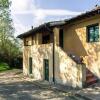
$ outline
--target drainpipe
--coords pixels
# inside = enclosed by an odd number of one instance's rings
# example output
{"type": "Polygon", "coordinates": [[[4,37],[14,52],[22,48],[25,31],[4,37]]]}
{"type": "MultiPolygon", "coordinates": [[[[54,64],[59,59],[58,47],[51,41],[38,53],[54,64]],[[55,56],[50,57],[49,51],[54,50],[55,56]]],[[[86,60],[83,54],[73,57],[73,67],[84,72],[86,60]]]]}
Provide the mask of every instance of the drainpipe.
{"type": "Polygon", "coordinates": [[[55,85],[55,38],[53,30],[51,30],[45,23],[45,26],[50,33],[53,34],[53,81],[55,85]]]}
{"type": "Polygon", "coordinates": [[[55,85],[55,40],[54,31],[53,33],[53,81],[55,85]]]}

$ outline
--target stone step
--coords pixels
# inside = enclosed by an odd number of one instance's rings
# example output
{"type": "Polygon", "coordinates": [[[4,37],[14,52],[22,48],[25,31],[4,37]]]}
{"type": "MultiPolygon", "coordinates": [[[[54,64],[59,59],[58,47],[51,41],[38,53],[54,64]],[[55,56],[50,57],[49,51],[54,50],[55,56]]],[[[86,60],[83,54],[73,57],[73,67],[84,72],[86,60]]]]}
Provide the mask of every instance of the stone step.
{"type": "Polygon", "coordinates": [[[89,73],[89,74],[86,75],[86,80],[91,80],[89,79],[96,77],[94,75],[89,73]]]}
{"type": "Polygon", "coordinates": [[[89,73],[85,75],[87,76],[85,77],[90,77],[95,76],[91,73],[89,73]]]}
{"type": "Polygon", "coordinates": [[[97,82],[98,80],[98,79],[94,77],[92,78],[91,78],[87,80],[86,81],[87,86],[91,85],[97,82]]]}
{"type": "Polygon", "coordinates": [[[88,70],[86,70],[86,74],[92,74],[92,72],[88,70]]]}

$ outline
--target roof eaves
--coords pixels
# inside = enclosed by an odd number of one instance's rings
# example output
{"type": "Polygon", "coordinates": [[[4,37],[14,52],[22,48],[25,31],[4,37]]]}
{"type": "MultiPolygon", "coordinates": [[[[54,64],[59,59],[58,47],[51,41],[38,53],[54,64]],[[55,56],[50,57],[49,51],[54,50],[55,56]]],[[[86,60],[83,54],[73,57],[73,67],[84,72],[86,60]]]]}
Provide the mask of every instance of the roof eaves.
{"type": "Polygon", "coordinates": [[[65,20],[61,20],[63,21],[58,21],[50,22],[50,25],[51,27],[56,26],[64,25],[66,22],[65,20]]]}
{"type": "Polygon", "coordinates": [[[81,19],[82,18],[91,16],[95,14],[100,14],[100,9],[98,9],[96,10],[88,11],[84,13],[82,13],[82,14],[71,18],[64,21],[68,22],[81,19]]]}

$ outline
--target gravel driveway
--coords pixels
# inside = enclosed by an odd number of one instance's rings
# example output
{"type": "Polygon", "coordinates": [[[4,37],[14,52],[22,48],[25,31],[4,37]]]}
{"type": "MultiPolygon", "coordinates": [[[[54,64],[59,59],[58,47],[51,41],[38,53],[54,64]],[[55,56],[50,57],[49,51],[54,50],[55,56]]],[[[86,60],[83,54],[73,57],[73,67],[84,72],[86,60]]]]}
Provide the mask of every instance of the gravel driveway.
{"type": "MultiPolygon", "coordinates": [[[[62,91],[60,91],[54,88],[48,88],[50,87],[45,88],[44,89],[42,84],[41,86],[35,81],[30,81],[30,79],[26,77],[24,77],[21,70],[13,69],[15,70],[11,70],[4,72],[0,73],[0,100],[91,100],[84,97],[86,96],[83,97],[79,95],[68,94],[66,91],[66,93],[62,91]]],[[[85,90],[83,90],[79,92],[79,94],[83,94],[87,95],[88,94],[90,93],[87,89],[85,90]],[[86,94],[85,93],[86,93],[88,93],[86,94]]],[[[100,98],[97,99],[97,96],[94,95],[95,98],[92,100],[100,100],[100,98]]],[[[87,96],[90,97],[91,93],[90,95],[87,96]]],[[[94,90],[93,88],[92,92],[94,90]]],[[[100,93],[99,91],[98,93],[100,93]]],[[[91,95],[93,96],[93,94],[91,95]]]]}
{"type": "Polygon", "coordinates": [[[10,70],[2,73],[0,73],[0,100],[64,100],[68,99],[66,100],[71,100],[68,96],[64,96],[63,92],[60,92],[56,90],[48,89],[44,89],[37,85],[35,84],[37,83],[26,81],[28,80],[24,77],[23,76],[21,71],[19,70],[12,70],[10,71],[10,70]]]}

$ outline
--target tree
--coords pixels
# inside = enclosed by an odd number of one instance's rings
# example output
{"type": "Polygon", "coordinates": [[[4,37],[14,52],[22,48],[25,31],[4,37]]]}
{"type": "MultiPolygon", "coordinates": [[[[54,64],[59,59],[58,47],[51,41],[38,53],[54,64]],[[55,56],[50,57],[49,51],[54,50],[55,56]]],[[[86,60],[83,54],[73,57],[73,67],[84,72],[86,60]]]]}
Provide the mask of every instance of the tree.
{"type": "Polygon", "coordinates": [[[11,64],[11,60],[15,58],[14,57],[18,56],[18,55],[20,52],[19,47],[17,43],[19,43],[16,41],[18,40],[14,38],[14,33],[13,22],[10,16],[11,16],[10,14],[10,10],[9,8],[11,4],[12,3],[8,1],[10,0],[0,0],[0,56],[1,56],[3,61],[5,61],[9,63],[9,65],[11,64]]]}
{"type": "Polygon", "coordinates": [[[12,25],[12,21],[10,17],[10,12],[9,8],[10,6],[10,2],[7,0],[0,0],[0,45],[1,49],[5,48],[8,38],[9,40],[12,36],[12,33],[13,29],[12,25]]]}

